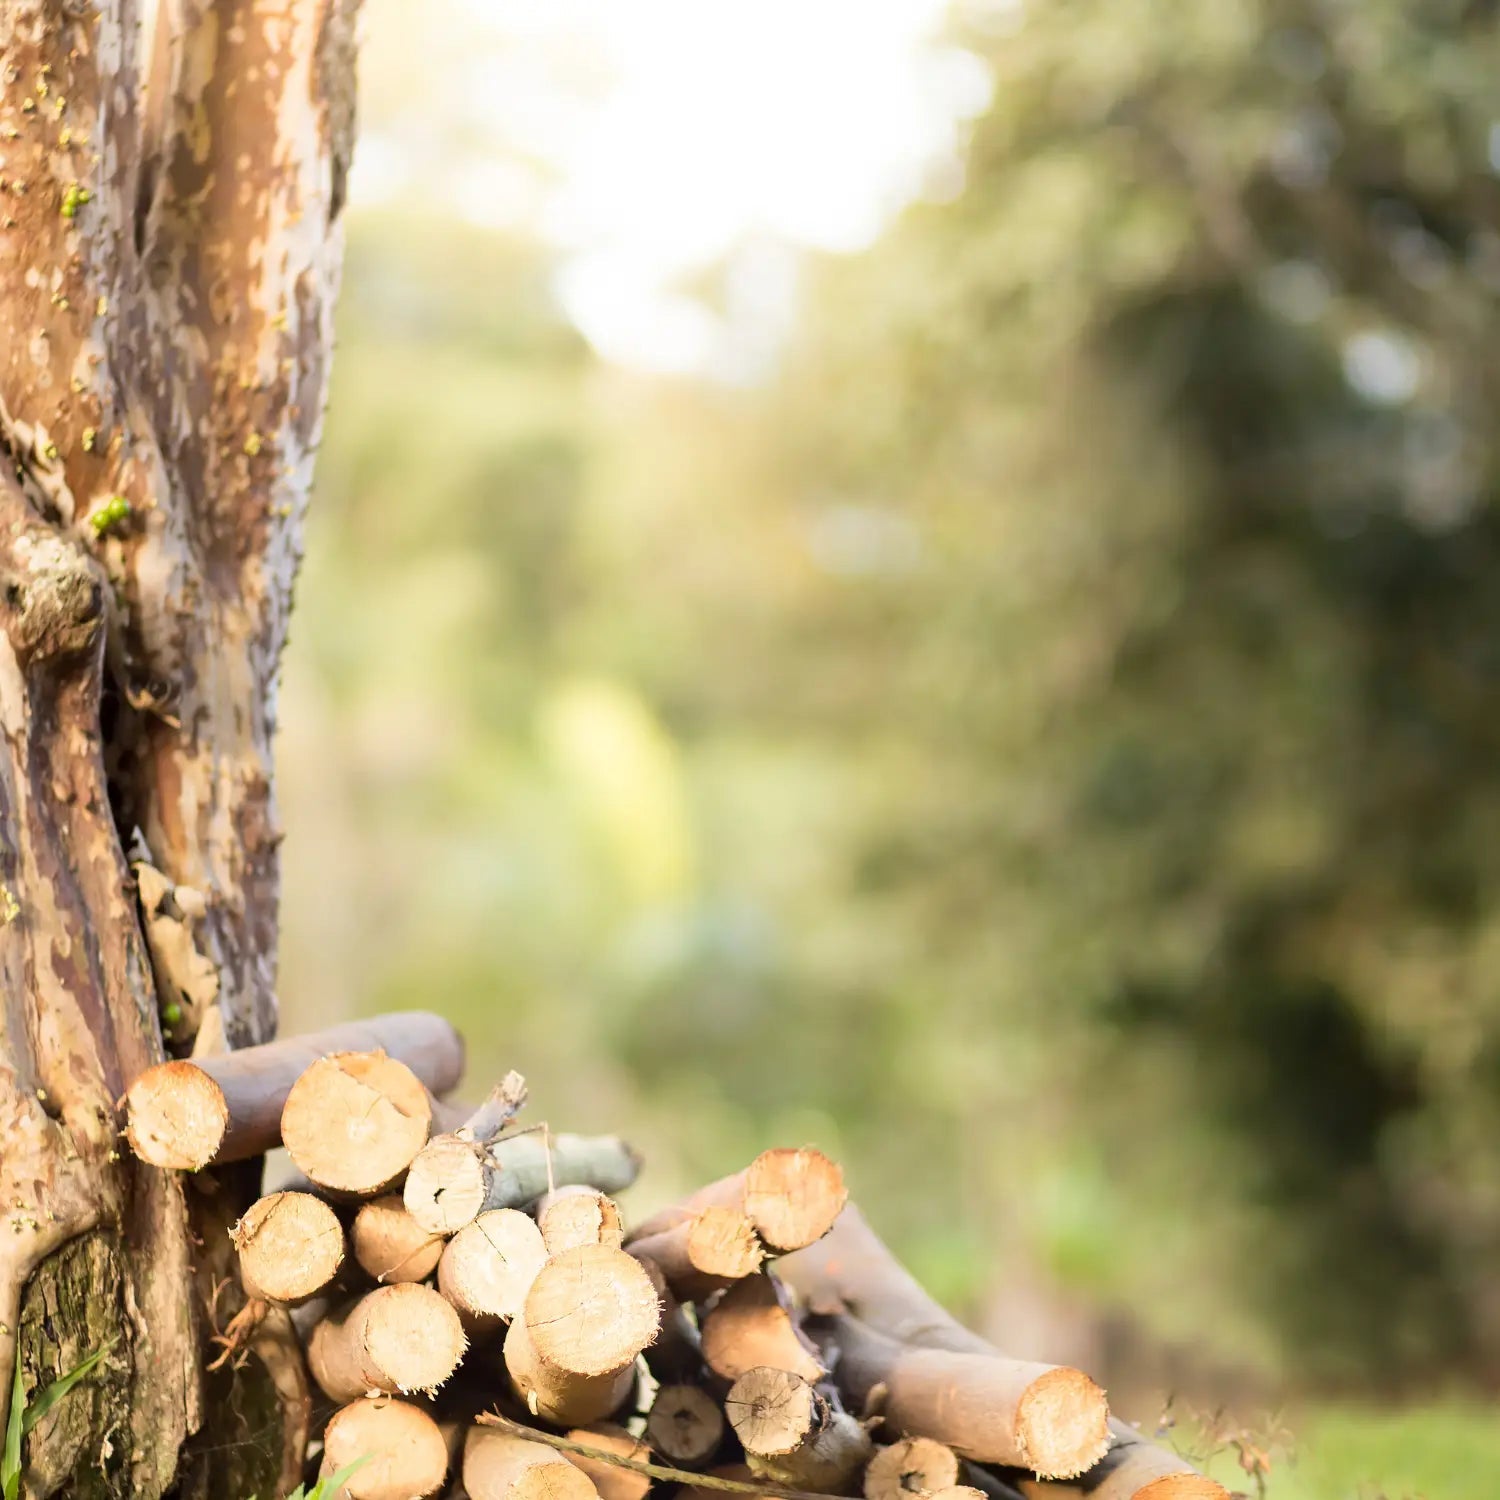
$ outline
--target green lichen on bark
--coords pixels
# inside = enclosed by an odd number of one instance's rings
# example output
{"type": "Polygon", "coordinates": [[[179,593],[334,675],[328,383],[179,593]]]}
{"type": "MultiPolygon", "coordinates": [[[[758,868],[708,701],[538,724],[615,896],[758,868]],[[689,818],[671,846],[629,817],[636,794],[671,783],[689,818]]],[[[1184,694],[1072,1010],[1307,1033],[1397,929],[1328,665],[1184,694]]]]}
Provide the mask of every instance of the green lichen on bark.
{"type": "Polygon", "coordinates": [[[114,1340],[114,1345],[94,1375],[73,1389],[36,1427],[26,1443],[23,1497],[61,1496],[68,1500],[113,1500],[130,1495],[129,1409],[130,1393],[130,1330],[124,1307],[124,1276],[118,1243],[111,1234],[89,1233],[69,1242],[43,1262],[28,1284],[22,1303],[19,1345],[27,1400],[114,1340]]]}

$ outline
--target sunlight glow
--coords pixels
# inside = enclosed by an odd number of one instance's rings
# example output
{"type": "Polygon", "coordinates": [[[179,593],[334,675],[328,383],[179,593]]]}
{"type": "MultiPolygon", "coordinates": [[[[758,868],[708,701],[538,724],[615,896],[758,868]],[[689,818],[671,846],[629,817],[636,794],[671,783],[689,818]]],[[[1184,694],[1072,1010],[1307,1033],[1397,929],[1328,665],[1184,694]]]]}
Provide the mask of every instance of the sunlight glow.
{"type": "MultiPolygon", "coordinates": [[[[562,253],[556,290],[568,314],[603,355],[651,369],[707,371],[729,379],[756,378],[795,295],[794,259],[776,246],[847,252],[867,245],[896,212],[934,182],[951,184],[962,127],[988,100],[988,78],[978,59],[941,40],[945,0],[449,0],[453,26],[440,98],[413,91],[411,116],[380,96],[356,160],[354,201],[372,204],[405,193],[415,179],[470,218],[536,232],[562,253]],[[744,293],[704,300],[683,283],[716,270],[744,293]]],[[[373,0],[366,25],[372,41],[389,48],[397,10],[430,33],[434,9],[415,15],[400,0],[373,0]]]]}

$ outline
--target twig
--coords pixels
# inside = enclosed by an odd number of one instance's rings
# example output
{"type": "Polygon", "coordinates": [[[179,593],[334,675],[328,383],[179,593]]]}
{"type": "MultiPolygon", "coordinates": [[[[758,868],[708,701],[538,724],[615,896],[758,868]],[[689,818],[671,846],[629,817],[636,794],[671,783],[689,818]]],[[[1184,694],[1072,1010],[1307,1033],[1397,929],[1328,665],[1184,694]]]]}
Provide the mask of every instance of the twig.
{"type": "Polygon", "coordinates": [[[605,1464],[698,1488],[777,1497],[781,1500],[840,1500],[837,1496],[831,1497],[770,1482],[744,1481],[726,1478],[708,1473],[698,1473],[636,1459],[579,1443],[570,1439],[528,1427],[495,1412],[484,1412],[475,1418],[479,1424],[493,1426],[514,1436],[537,1442],[605,1464]]]}

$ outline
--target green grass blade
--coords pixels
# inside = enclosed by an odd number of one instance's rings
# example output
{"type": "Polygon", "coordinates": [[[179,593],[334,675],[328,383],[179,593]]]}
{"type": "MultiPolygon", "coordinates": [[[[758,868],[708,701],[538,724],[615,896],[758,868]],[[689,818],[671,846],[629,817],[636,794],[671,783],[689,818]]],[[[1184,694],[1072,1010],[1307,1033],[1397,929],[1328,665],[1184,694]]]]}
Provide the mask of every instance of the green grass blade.
{"type": "Polygon", "coordinates": [[[366,1454],[331,1474],[318,1480],[307,1500],[323,1500],[343,1486],[354,1473],[370,1460],[372,1455],[366,1454]]]}
{"type": "Polygon", "coordinates": [[[81,1381],[86,1378],[113,1347],[117,1340],[111,1339],[67,1374],[47,1386],[25,1410],[22,1421],[21,1432],[24,1437],[81,1381]]]}
{"type": "Polygon", "coordinates": [[[3,1483],[3,1500],[18,1500],[21,1468],[20,1453],[23,1433],[24,1405],[23,1376],[19,1347],[15,1354],[15,1367],[3,1454],[0,1458],[0,1479],[3,1483]]]}

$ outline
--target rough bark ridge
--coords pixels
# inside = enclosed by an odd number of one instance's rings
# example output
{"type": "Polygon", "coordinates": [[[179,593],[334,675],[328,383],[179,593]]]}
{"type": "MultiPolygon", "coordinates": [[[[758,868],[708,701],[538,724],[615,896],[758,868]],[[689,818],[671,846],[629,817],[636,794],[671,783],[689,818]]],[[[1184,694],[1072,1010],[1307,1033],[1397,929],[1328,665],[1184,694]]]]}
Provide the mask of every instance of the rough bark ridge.
{"type": "MultiPolygon", "coordinates": [[[[271,786],[275,687],[325,391],[341,244],[338,223],[353,127],[353,0],[36,0],[6,0],[0,11],[0,495],[0,1217],[0,1422],[8,1402],[18,1338],[28,1393],[113,1335],[102,1379],[62,1404],[30,1441],[28,1489],[156,1497],[173,1484],[183,1443],[206,1416],[201,1372],[207,1301],[184,1295],[194,1271],[204,1292],[228,1249],[224,1228],[247,1199],[239,1172],[185,1203],[179,1179],[121,1158],[116,1104],[129,1081],[164,1052],[241,1045],[273,1034],[278,832],[271,786]]],[[[279,1464],[281,1436],[261,1441],[279,1464]]]]}

